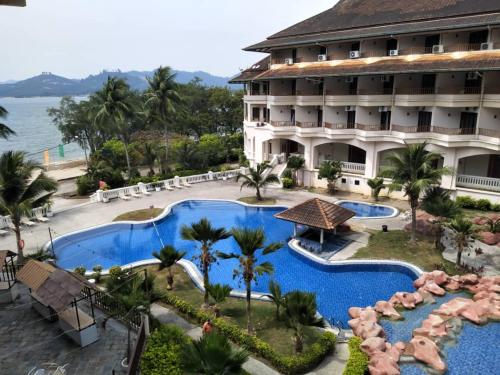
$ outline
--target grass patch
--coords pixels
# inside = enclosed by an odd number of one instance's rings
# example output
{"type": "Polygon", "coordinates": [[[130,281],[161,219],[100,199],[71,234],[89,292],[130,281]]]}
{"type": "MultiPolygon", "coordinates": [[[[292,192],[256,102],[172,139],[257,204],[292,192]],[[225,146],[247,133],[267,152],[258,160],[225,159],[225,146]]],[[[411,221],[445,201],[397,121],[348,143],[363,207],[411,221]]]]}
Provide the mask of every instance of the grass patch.
{"type": "Polygon", "coordinates": [[[238,201],[241,202],[248,204],[259,205],[275,205],[276,203],[276,199],[272,198],[263,198],[263,200],[259,201],[256,197],[252,196],[253,197],[247,197],[239,198],[238,201]]]}
{"type": "Polygon", "coordinates": [[[436,265],[441,265],[448,274],[459,274],[463,272],[456,268],[454,263],[448,261],[443,258],[441,252],[435,248],[433,239],[419,236],[418,241],[414,244],[409,243],[410,233],[403,231],[394,231],[386,232],[378,231],[373,233],[370,238],[368,246],[360,249],[357,252],[351,259],[384,259],[399,260],[408,262],[418,266],[425,271],[431,271],[436,269],[436,265]]]}
{"type": "Polygon", "coordinates": [[[160,215],[164,210],[160,208],[154,208],[150,209],[145,209],[133,211],[122,214],[118,216],[113,220],[114,222],[121,221],[142,221],[149,220],[156,217],[160,215]]]}
{"type": "MultiPolygon", "coordinates": [[[[266,342],[277,352],[284,355],[294,355],[294,347],[292,339],[293,335],[292,330],[288,329],[282,321],[276,320],[276,312],[274,304],[267,302],[252,300],[252,321],[257,338],[258,337],[266,342]]],[[[174,280],[174,290],[168,292],[199,308],[203,302],[203,294],[195,285],[189,276],[181,266],[173,266],[174,280]]],[[[226,320],[246,330],[246,303],[244,299],[234,298],[228,298],[225,302],[220,305],[222,317],[226,320]]],[[[311,327],[306,327],[304,351],[320,339],[321,333],[318,329],[311,327]]],[[[167,270],[159,271],[156,266],[148,267],[148,271],[157,276],[157,287],[166,292],[166,280],[167,270]]]]}

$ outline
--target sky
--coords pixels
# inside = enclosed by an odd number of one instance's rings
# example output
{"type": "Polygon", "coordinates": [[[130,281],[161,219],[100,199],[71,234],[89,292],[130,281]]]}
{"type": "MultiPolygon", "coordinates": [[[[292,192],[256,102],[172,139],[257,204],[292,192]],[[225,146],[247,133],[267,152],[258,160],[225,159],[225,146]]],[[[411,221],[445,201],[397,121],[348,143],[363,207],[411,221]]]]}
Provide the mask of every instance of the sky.
{"type": "Polygon", "coordinates": [[[254,0],[250,1],[234,0],[27,0],[27,7],[21,8],[0,6],[0,82],[24,79],[45,72],[50,72],[70,78],[81,78],[105,70],[152,70],[161,65],[168,65],[177,70],[196,71],[200,70],[222,76],[232,76],[260,59],[263,55],[252,52],[243,52],[242,48],[261,41],[274,33],[325,10],[333,6],[337,0],[254,0]]]}

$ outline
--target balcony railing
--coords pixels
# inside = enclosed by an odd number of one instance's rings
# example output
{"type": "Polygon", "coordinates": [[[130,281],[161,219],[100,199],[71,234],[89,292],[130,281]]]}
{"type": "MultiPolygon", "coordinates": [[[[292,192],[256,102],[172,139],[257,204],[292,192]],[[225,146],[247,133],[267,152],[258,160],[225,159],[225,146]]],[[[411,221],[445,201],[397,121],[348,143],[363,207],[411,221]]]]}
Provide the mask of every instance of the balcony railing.
{"type": "Polygon", "coordinates": [[[314,128],[321,127],[321,123],[315,122],[304,122],[296,121],[296,125],[297,127],[306,128],[314,128]]]}
{"type": "Polygon", "coordinates": [[[393,124],[391,127],[393,131],[396,131],[406,133],[434,133],[446,135],[476,135],[476,128],[452,128],[436,126],[427,125],[413,126],[405,126],[393,124]]]}
{"type": "Polygon", "coordinates": [[[355,129],[355,124],[343,124],[341,123],[335,124],[327,122],[325,122],[325,127],[329,129],[355,129]]]}
{"type": "Polygon", "coordinates": [[[500,138],[500,130],[491,129],[479,128],[479,130],[478,134],[480,135],[487,136],[491,137],[500,138]]]}
{"type": "Polygon", "coordinates": [[[329,89],[325,90],[325,94],[331,96],[341,96],[354,95],[358,95],[357,89],[356,89],[352,88],[354,89],[336,90],[331,90],[329,89]]]}
{"type": "Polygon", "coordinates": [[[295,123],[290,121],[271,121],[271,126],[276,127],[294,127],[295,125],[295,123]]]}
{"type": "Polygon", "coordinates": [[[393,91],[393,89],[391,88],[382,88],[378,89],[359,89],[358,91],[358,95],[392,95],[393,91]]]}
{"type": "Polygon", "coordinates": [[[436,93],[436,89],[434,87],[430,88],[397,88],[396,90],[396,94],[399,95],[433,95],[436,93]]]}
{"type": "Polygon", "coordinates": [[[481,190],[487,190],[489,191],[500,192],[500,178],[493,178],[476,176],[464,175],[458,175],[456,183],[457,187],[462,187],[481,190]]]}
{"type": "Polygon", "coordinates": [[[385,131],[390,130],[390,129],[389,125],[373,124],[360,124],[356,123],[355,125],[356,129],[362,130],[365,131],[385,131]]]}
{"type": "Polygon", "coordinates": [[[344,172],[356,174],[364,174],[365,172],[366,165],[365,164],[349,162],[342,162],[342,169],[344,172]]]}

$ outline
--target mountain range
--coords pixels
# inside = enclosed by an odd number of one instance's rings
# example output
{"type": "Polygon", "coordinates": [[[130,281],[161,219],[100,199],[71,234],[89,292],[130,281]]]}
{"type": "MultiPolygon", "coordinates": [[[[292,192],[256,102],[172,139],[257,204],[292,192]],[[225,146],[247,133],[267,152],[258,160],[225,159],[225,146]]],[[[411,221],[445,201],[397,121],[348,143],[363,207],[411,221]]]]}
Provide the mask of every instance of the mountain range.
{"type": "MultiPolygon", "coordinates": [[[[125,79],[133,90],[144,90],[147,86],[147,82],[146,77],[154,75],[152,71],[131,71],[127,72],[115,71],[103,71],[95,75],[90,75],[83,79],[71,79],[45,72],[39,75],[20,81],[10,81],[0,84],[0,97],[28,97],[51,96],[73,96],[86,95],[94,92],[100,89],[109,76],[116,77],[125,79]]],[[[221,87],[228,86],[229,77],[225,77],[215,76],[202,71],[193,72],[179,71],[173,71],[176,75],[176,81],[181,84],[186,83],[192,80],[196,77],[200,79],[202,84],[208,86],[217,86],[221,87]]]]}

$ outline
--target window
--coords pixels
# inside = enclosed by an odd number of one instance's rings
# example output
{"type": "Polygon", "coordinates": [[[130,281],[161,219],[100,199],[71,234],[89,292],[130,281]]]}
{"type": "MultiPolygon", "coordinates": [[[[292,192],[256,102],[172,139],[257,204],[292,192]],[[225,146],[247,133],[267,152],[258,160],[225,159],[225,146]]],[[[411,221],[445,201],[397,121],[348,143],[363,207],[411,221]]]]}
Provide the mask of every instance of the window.
{"type": "Polygon", "coordinates": [[[398,43],[397,39],[388,39],[386,43],[386,53],[389,57],[391,49],[392,50],[397,50],[398,48],[398,43]]]}
{"type": "Polygon", "coordinates": [[[390,129],[391,117],[391,111],[385,111],[380,113],[380,120],[381,130],[388,130],[390,129]]]}
{"type": "Polygon", "coordinates": [[[256,122],[260,121],[260,108],[258,107],[253,107],[252,110],[252,121],[256,122]]]}
{"type": "Polygon", "coordinates": [[[295,109],[291,109],[290,114],[291,112],[290,120],[292,124],[295,124],[295,109]]]}
{"type": "Polygon", "coordinates": [[[294,96],[296,95],[296,88],[297,84],[296,80],[292,80],[292,84],[291,95],[294,96]]]}
{"type": "Polygon", "coordinates": [[[469,35],[469,44],[474,45],[473,47],[475,47],[472,49],[480,49],[480,44],[488,42],[488,30],[482,30],[478,31],[472,32],[469,35]]]}
{"type": "Polygon", "coordinates": [[[432,49],[434,45],[439,45],[440,43],[440,35],[438,34],[434,35],[431,35],[426,37],[425,40],[425,53],[432,53],[432,49]]]}
{"type": "Polygon", "coordinates": [[[420,111],[419,110],[418,115],[417,132],[429,132],[431,127],[432,117],[432,112],[426,111],[420,111]]]}
{"type": "Polygon", "coordinates": [[[473,112],[463,112],[461,113],[460,122],[460,134],[464,135],[471,134],[475,134],[476,125],[477,121],[477,113],[473,112]]]}
{"type": "Polygon", "coordinates": [[[321,127],[323,123],[323,111],[324,110],[320,109],[318,111],[317,119],[318,127],[321,127]]]}
{"type": "Polygon", "coordinates": [[[360,42],[355,42],[351,44],[351,51],[359,51],[360,49],[360,42]]]}
{"type": "Polygon", "coordinates": [[[357,111],[348,111],[347,114],[347,128],[349,129],[353,129],[355,128],[356,112],[357,111]]]}
{"type": "Polygon", "coordinates": [[[326,55],[327,53],[327,48],[323,46],[321,46],[319,52],[320,55],[326,55]]]}
{"type": "Polygon", "coordinates": [[[436,78],[436,74],[424,74],[422,77],[422,81],[421,86],[423,95],[424,94],[432,94],[435,92],[436,78]]]}

